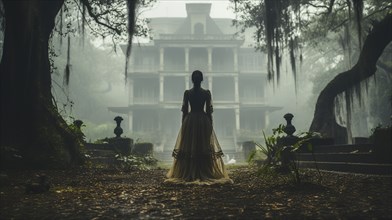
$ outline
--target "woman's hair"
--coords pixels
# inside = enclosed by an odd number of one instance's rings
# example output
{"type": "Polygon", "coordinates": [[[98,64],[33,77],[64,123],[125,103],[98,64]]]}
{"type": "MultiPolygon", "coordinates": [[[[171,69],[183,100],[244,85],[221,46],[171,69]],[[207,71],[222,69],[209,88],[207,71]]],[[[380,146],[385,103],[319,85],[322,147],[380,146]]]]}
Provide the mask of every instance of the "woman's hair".
{"type": "Polygon", "coordinates": [[[193,70],[192,77],[192,82],[195,84],[200,84],[203,80],[203,75],[201,71],[197,70],[195,70],[194,72],[193,70]]]}

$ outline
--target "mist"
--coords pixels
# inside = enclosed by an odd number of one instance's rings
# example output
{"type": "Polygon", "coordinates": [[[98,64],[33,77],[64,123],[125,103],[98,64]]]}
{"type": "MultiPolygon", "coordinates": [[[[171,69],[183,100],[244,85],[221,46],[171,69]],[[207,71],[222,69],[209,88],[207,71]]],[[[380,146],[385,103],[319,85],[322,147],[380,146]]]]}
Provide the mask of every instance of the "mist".
{"type": "Polygon", "coordinates": [[[392,2],[385,0],[334,0],[330,1],[272,0],[74,0],[63,1],[31,0],[26,1],[0,0],[0,75],[1,79],[0,198],[0,219],[208,219],[287,219],[392,219],[392,150],[391,146],[392,114],[392,2]]]}
{"type": "MultiPolygon", "coordinates": [[[[51,40],[52,48],[56,55],[53,59],[53,94],[60,112],[69,123],[76,119],[82,120],[86,126],[82,128],[88,142],[92,142],[108,137],[112,137],[115,126],[114,117],[120,114],[125,120],[121,123],[124,130],[123,136],[132,138],[137,142],[152,142],[156,152],[172,151],[181,123],[181,113],[182,97],[185,90],[193,87],[190,77],[193,70],[201,70],[204,74],[203,88],[211,90],[214,108],[213,118],[214,128],[223,150],[233,155],[242,151],[242,143],[246,141],[262,141],[262,131],[269,133],[280,124],[286,124],[283,115],[289,112],[294,114],[293,123],[298,132],[308,131],[311,123],[318,94],[337,73],[347,67],[339,57],[343,52],[337,43],[332,43],[320,49],[314,49],[310,46],[303,48],[303,59],[298,68],[297,78],[293,77],[288,55],[282,55],[281,78],[279,82],[267,80],[267,58],[265,52],[255,50],[256,44],[252,36],[252,28],[238,35],[240,28],[232,25],[233,16],[229,2],[222,1],[209,3],[187,4],[183,2],[158,2],[153,8],[144,10],[142,16],[149,19],[148,27],[150,31],[147,37],[135,38],[130,59],[129,71],[126,80],[124,74],[125,42],[115,46],[108,40],[103,40],[87,34],[85,38],[76,36],[71,38],[71,74],[69,86],[64,85],[63,70],[66,63],[67,43],[60,44],[58,35],[51,40]],[[176,9],[168,12],[171,7],[176,9]]],[[[352,115],[352,137],[366,137],[370,135],[371,129],[380,124],[388,124],[391,105],[374,104],[386,102],[387,96],[374,101],[373,96],[390,87],[391,75],[381,70],[362,87],[364,100],[354,99],[352,115]]],[[[338,122],[342,125],[347,125],[347,114],[344,109],[335,108],[339,116],[338,122]]],[[[391,52],[382,57],[390,60],[391,52]]]]}

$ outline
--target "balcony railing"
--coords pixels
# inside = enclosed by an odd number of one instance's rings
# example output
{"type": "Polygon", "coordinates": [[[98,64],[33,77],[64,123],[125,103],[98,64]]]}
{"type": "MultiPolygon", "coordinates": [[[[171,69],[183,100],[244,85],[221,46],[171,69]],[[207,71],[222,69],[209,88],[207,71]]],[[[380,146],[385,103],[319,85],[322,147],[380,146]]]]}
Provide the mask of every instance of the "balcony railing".
{"type": "Polygon", "coordinates": [[[158,66],[156,65],[133,65],[135,66],[131,67],[131,71],[138,72],[154,72],[158,70],[158,66]]]}
{"type": "Polygon", "coordinates": [[[234,36],[235,35],[218,35],[204,34],[200,35],[184,34],[159,34],[158,38],[156,39],[161,40],[243,40],[239,38],[234,36]]]}
{"type": "Polygon", "coordinates": [[[185,64],[169,64],[165,63],[164,66],[164,70],[167,71],[184,71],[185,69],[185,64]]]}

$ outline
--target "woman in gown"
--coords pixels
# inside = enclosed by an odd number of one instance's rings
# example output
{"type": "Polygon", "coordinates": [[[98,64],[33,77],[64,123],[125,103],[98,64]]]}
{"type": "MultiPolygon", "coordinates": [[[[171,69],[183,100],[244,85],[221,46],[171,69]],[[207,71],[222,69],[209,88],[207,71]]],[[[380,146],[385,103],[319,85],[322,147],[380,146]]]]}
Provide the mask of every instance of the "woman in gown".
{"type": "Polygon", "coordinates": [[[214,132],[212,124],[212,114],[213,110],[210,90],[201,89],[201,84],[203,76],[201,71],[195,70],[192,75],[193,88],[184,92],[182,109],[183,114],[182,119],[182,123],[173,152],[174,162],[167,175],[166,183],[202,184],[209,185],[217,183],[233,183],[227,173],[222,159],[223,153],[214,132]],[[189,103],[191,108],[189,113],[189,103]]]}

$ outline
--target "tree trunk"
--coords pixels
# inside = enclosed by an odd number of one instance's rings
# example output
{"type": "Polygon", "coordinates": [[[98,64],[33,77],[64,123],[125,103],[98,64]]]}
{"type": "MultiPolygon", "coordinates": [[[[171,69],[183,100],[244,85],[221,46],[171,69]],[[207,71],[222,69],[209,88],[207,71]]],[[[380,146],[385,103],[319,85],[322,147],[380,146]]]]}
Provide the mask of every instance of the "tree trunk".
{"type": "Polygon", "coordinates": [[[333,137],[336,139],[347,138],[347,129],[337,124],[334,109],[334,101],[336,96],[341,93],[348,90],[362,81],[375,74],[377,61],[392,39],[392,15],[388,14],[383,20],[376,24],[374,26],[372,30],[367,37],[365,41],[357,63],[350,70],[340,73],[331,81],[327,85],[321,92],[317,101],[313,120],[309,130],[314,132],[318,132],[327,137],[333,137]]]}
{"type": "Polygon", "coordinates": [[[53,0],[49,1],[33,0],[19,1],[3,0],[5,12],[6,27],[5,31],[3,53],[0,66],[1,88],[1,147],[14,147],[19,150],[26,165],[39,167],[58,166],[64,167],[80,162],[81,158],[79,152],[81,142],[73,133],[58,113],[52,102],[51,85],[51,77],[48,50],[48,41],[55,24],[55,18],[65,0],[53,0]]]}

